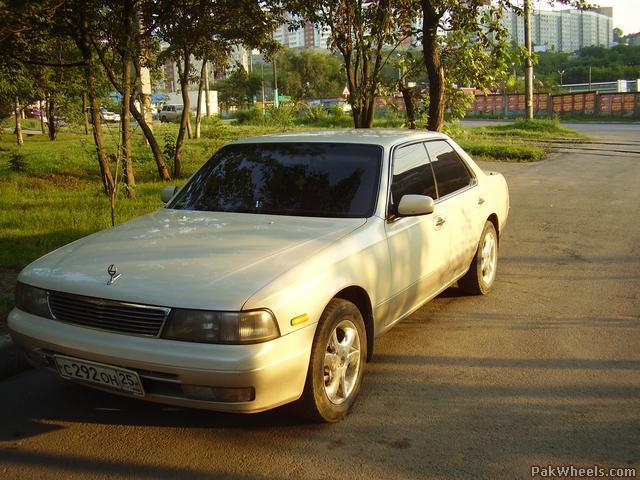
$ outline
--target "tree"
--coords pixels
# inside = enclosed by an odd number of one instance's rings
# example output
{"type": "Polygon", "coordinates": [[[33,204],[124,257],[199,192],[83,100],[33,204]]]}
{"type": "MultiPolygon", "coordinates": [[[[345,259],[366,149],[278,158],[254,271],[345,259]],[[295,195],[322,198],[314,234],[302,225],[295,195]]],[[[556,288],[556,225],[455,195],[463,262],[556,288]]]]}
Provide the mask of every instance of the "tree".
{"type": "MultiPolygon", "coordinates": [[[[452,85],[452,81],[446,80],[449,73],[447,66],[457,66],[467,72],[466,77],[471,78],[475,77],[486,82],[496,81],[490,69],[485,68],[482,59],[499,59],[498,55],[504,52],[505,29],[500,20],[502,12],[506,9],[512,9],[521,15],[523,11],[511,0],[494,0],[489,6],[485,0],[467,0],[463,2],[456,0],[420,0],[422,23],[421,40],[425,65],[429,82],[429,108],[427,129],[440,131],[444,125],[447,84],[452,85]],[[466,47],[461,50],[459,42],[462,38],[463,45],[475,47],[467,52],[466,47]],[[440,33],[446,32],[447,36],[440,33]],[[481,58],[476,57],[481,53],[481,58]]],[[[578,8],[586,8],[587,4],[586,0],[557,0],[558,3],[568,4],[578,8]]]]}
{"type": "Polygon", "coordinates": [[[501,64],[506,48],[506,30],[501,21],[502,10],[509,4],[509,0],[499,0],[488,6],[483,0],[470,0],[463,2],[448,0],[421,0],[422,23],[421,40],[424,62],[428,77],[429,87],[429,101],[427,129],[440,132],[444,125],[447,87],[452,88],[456,79],[477,86],[486,87],[496,80],[495,70],[506,66],[501,64]],[[439,33],[446,32],[446,36],[439,33]]]}
{"type": "Polygon", "coordinates": [[[16,141],[19,147],[24,143],[22,132],[21,118],[23,106],[33,100],[35,95],[27,70],[24,66],[12,59],[0,55],[0,103],[7,105],[12,105],[12,112],[14,117],[16,141]]]}
{"type": "Polygon", "coordinates": [[[167,60],[176,62],[177,65],[184,108],[182,114],[176,143],[173,170],[174,177],[179,178],[182,172],[182,149],[185,133],[189,125],[190,103],[188,94],[190,80],[192,76],[192,59],[200,52],[207,49],[207,45],[215,42],[217,51],[228,52],[233,44],[243,44],[251,48],[273,49],[276,45],[270,35],[279,23],[278,8],[253,0],[183,0],[179,2],[172,0],[159,0],[153,3],[153,11],[146,23],[156,25],[159,38],[170,46],[158,57],[161,62],[167,60]]]}
{"type": "Polygon", "coordinates": [[[337,97],[341,96],[346,82],[346,76],[340,60],[337,56],[320,51],[307,50],[297,51],[293,49],[287,49],[278,57],[278,80],[280,89],[294,100],[301,100],[337,97]]]}
{"type": "Polygon", "coordinates": [[[305,0],[292,0],[289,6],[290,10],[301,15],[305,19],[330,30],[329,48],[340,52],[344,60],[347,85],[349,91],[348,100],[352,108],[355,128],[370,128],[373,124],[375,109],[375,100],[380,84],[381,73],[390,56],[398,46],[411,38],[412,32],[411,24],[417,13],[417,3],[410,0],[318,0],[309,2],[305,0]]]}
{"type": "Polygon", "coordinates": [[[246,108],[252,103],[253,99],[258,93],[261,87],[261,79],[254,74],[249,75],[242,65],[238,65],[230,73],[225,80],[220,81],[215,85],[219,93],[219,102],[226,108],[234,107],[239,108],[246,108]]]}
{"type": "Polygon", "coordinates": [[[622,28],[616,27],[614,28],[613,29],[613,41],[619,43],[624,43],[623,40],[624,36],[622,28]]]}
{"type": "Polygon", "coordinates": [[[110,196],[114,191],[115,187],[106,153],[99,112],[98,85],[99,72],[93,55],[92,44],[92,32],[96,26],[96,11],[103,6],[96,0],[77,1],[32,0],[0,3],[0,16],[5,21],[0,28],[0,51],[24,65],[34,65],[58,68],[80,67],[84,70],[85,86],[92,117],[94,140],[103,186],[106,194],[110,196]],[[45,51],[48,43],[69,40],[75,47],[68,52],[75,60],[62,62],[57,58],[30,58],[33,53],[45,51]]]}

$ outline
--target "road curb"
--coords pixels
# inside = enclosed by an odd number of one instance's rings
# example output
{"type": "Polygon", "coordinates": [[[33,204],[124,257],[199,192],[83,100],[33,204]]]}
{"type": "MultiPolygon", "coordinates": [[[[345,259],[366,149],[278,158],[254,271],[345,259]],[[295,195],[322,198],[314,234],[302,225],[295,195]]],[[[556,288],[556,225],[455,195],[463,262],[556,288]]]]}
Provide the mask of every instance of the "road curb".
{"type": "Polygon", "coordinates": [[[15,375],[32,367],[27,361],[22,350],[14,343],[9,335],[0,335],[0,380],[15,375]]]}

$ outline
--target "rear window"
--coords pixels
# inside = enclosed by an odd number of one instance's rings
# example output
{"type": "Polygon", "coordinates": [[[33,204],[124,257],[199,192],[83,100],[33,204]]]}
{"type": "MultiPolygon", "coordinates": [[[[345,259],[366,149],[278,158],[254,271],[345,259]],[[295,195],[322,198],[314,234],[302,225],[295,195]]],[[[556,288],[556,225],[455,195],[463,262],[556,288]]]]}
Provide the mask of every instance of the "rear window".
{"type": "Polygon", "coordinates": [[[373,215],[377,196],[382,157],[382,148],[373,144],[310,143],[281,143],[235,144],[222,147],[184,187],[168,208],[191,210],[254,213],[300,216],[363,218],[373,215]]]}

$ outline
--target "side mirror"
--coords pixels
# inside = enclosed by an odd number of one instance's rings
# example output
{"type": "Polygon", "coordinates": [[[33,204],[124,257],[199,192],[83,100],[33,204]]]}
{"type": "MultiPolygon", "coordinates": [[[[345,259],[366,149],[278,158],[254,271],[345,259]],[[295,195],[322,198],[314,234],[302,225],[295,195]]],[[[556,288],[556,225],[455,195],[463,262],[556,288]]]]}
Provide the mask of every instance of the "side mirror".
{"type": "Polygon", "coordinates": [[[401,197],[401,199],[398,205],[397,212],[399,216],[415,216],[433,213],[434,209],[434,201],[430,196],[408,194],[401,197]]]}
{"type": "Polygon", "coordinates": [[[165,203],[169,202],[178,190],[178,186],[166,186],[161,189],[161,191],[160,195],[163,202],[165,203]]]}

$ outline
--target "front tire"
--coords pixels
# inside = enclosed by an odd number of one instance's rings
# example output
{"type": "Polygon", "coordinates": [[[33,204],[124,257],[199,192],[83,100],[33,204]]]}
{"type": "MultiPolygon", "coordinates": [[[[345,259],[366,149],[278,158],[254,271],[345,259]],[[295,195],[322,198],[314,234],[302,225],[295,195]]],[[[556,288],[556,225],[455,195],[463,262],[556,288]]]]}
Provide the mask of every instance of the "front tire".
{"type": "Polygon", "coordinates": [[[493,287],[496,275],[498,259],[498,235],[492,222],[487,221],[485,225],[475,254],[468,271],[458,282],[458,286],[465,292],[475,295],[485,295],[489,293],[493,287]]]}
{"type": "Polygon", "coordinates": [[[317,422],[337,422],[344,418],[356,399],[361,386],[367,354],[367,341],[365,327],[361,312],[353,303],[342,299],[332,299],[321,316],[314,338],[305,389],[301,398],[298,402],[298,412],[303,416],[317,422]]]}

